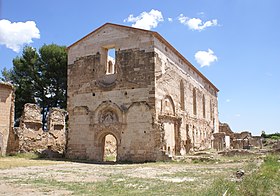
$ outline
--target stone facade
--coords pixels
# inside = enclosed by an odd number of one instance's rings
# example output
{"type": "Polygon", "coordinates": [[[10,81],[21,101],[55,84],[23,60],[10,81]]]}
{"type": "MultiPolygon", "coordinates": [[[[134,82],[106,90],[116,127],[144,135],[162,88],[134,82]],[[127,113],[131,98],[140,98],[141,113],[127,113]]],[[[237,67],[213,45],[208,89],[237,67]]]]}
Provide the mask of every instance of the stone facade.
{"type": "Polygon", "coordinates": [[[161,160],[179,155],[183,155],[192,150],[211,148],[212,133],[218,132],[218,110],[217,97],[218,89],[162,37],[158,33],[124,26],[107,23],[75,43],[68,47],[68,102],[67,107],[69,115],[69,130],[67,152],[67,156],[71,158],[85,158],[100,161],[104,161],[104,153],[105,137],[109,134],[115,137],[117,145],[117,161],[132,161],[137,162],[161,160]]]}
{"type": "Polygon", "coordinates": [[[7,83],[0,82],[0,155],[6,155],[7,152],[9,152],[9,148],[7,148],[8,144],[9,144],[11,139],[15,137],[13,130],[14,116],[14,91],[12,85],[11,85],[7,83]]]}

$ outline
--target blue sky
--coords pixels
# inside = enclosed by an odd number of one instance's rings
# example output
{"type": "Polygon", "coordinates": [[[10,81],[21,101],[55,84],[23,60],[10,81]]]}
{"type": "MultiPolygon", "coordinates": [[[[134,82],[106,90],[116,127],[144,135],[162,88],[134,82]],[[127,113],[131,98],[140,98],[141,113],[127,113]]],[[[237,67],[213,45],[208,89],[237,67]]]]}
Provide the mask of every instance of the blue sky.
{"type": "Polygon", "coordinates": [[[279,24],[280,16],[280,0],[175,0],[171,1],[147,0],[138,1],[128,0],[116,0],[99,1],[83,0],[79,1],[69,0],[0,0],[0,69],[12,67],[12,59],[19,55],[23,45],[28,44],[36,48],[41,47],[44,43],[49,44],[54,43],[68,46],[100,26],[107,22],[133,26],[138,26],[158,32],[207,77],[220,91],[218,96],[219,102],[219,117],[221,122],[227,122],[234,131],[248,130],[259,135],[263,129],[267,132],[280,132],[279,114],[280,108],[280,76],[280,67],[278,62],[280,55],[280,28],[279,24]]]}

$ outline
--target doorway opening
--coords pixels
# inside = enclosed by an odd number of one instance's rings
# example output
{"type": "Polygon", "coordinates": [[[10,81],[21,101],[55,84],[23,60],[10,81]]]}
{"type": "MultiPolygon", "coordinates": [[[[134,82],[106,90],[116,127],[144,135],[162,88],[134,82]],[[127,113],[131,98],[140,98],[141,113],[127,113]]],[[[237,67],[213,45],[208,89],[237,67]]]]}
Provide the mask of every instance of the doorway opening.
{"type": "Polygon", "coordinates": [[[116,162],[117,160],[117,141],[115,137],[111,134],[107,134],[104,139],[104,148],[103,161],[106,162],[116,162]]]}

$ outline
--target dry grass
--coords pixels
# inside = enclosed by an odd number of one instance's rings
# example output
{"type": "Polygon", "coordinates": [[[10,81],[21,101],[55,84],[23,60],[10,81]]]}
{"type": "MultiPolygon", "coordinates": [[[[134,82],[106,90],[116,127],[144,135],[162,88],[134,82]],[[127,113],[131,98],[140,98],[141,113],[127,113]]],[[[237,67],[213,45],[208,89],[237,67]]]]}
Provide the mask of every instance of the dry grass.
{"type": "Polygon", "coordinates": [[[60,162],[48,160],[39,159],[37,155],[30,153],[31,154],[26,153],[28,154],[20,154],[12,156],[2,157],[0,157],[0,169],[6,169],[18,167],[36,166],[40,166],[58,164],[62,162],[60,162]]]}
{"type": "Polygon", "coordinates": [[[274,176],[279,174],[279,163],[276,158],[270,158],[261,165],[260,157],[243,157],[239,158],[235,157],[224,158],[216,162],[188,162],[163,162],[139,164],[113,164],[115,165],[69,162],[62,162],[42,160],[35,160],[36,158],[9,157],[7,158],[0,158],[0,168],[4,168],[2,160],[8,159],[14,163],[4,167],[12,169],[0,169],[0,195],[8,192],[3,190],[11,190],[22,195],[29,195],[31,190],[36,195],[221,195],[224,191],[228,190],[231,195],[237,195],[237,193],[243,195],[250,194],[254,190],[263,190],[262,184],[266,186],[271,185],[272,193],[275,194],[276,185],[279,183],[279,177],[274,176]],[[245,177],[242,182],[236,181],[235,172],[240,168],[245,170],[245,177]],[[265,179],[271,179],[271,181],[263,181],[263,178],[259,178],[259,173],[266,175],[265,179]],[[237,192],[241,187],[244,191],[248,188],[249,192],[237,192]],[[24,166],[30,166],[30,164],[37,165],[30,167],[21,167],[24,166]],[[267,166],[268,162],[271,166],[267,166]],[[11,168],[16,166],[19,168],[11,168]]]}

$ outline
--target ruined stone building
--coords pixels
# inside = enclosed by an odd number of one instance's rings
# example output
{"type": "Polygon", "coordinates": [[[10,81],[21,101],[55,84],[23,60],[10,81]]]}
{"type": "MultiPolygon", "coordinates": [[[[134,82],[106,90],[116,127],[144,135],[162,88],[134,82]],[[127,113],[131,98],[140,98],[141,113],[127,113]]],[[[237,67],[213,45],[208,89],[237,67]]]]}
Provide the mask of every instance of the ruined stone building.
{"type": "Polygon", "coordinates": [[[20,126],[15,128],[15,133],[17,137],[14,143],[15,143],[14,147],[14,151],[18,152],[41,152],[47,150],[63,154],[65,150],[66,142],[66,134],[65,119],[66,111],[62,109],[56,108],[51,108],[48,114],[48,118],[47,123],[48,123],[47,130],[43,130],[42,121],[41,108],[35,104],[26,103],[24,107],[23,113],[20,119],[20,126]]]}
{"type": "Polygon", "coordinates": [[[48,114],[48,128],[44,131],[42,127],[42,121],[41,108],[37,105],[28,103],[24,105],[23,113],[20,119],[20,127],[14,127],[14,89],[12,85],[7,83],[0,82],[0,155],[4,156],[8,154],[20,152],[41,152],[47,150],[57,153],[61,155],[65,152],[66,142],[66,130],[65,121],[66,111],[58,108],[51,108],[48,114]]]}
{"type": "Polygon", "coordinates": [[[13,86],[7,83],[1,82],[0,83],[0,155],[5,155],[8,149],[7,150],[8,142],[9,144],[11,138],[13,138],[13,133],[14,113],[14,95],[13,86]]]}
{"type": "Polygon", "coordinates": [[[132,161],[136,162],[161,160],[178,155],[184,155],[191,150],[206,149],[211,147],[212,134],[219,131],[218,108],[217,97],[218,89],[200,72],[160,35],[156,32],[107,23],[68,47],[68,100],[69,128],[67,156],[71,158],[86,158],[102,162],[104,158],[104,147],[106,136],[111,134],[116,139],[117,147],[117,161],[132,161]]]}
{"type": "Polygon", "coordinates": [[[252,136],[251,132],[245,131],[239,132],[241,133],[235,132],[233,132],[230,127],[227,123],[220,123],[219,126],[219,133],[216,133],[212,136],[214,136],[213,144],[213,148],[217,150],[234,149],[243,149],[258,148],[262,148],[262,140],[261,136],[252,136]]]}

